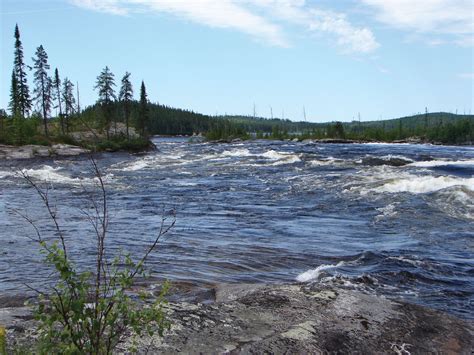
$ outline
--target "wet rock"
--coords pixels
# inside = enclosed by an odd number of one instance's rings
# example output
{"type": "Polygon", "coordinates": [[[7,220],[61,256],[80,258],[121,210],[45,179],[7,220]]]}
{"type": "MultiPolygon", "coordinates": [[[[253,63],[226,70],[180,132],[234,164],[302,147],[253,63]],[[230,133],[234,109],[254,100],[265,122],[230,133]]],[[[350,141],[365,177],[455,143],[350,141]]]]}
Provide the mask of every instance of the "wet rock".
{"type": "Polygon", "coordinates": [[[376,166],[384,165],[395,166],[403,166],[412,163],[412,161],[410,160],[405,159],[397,157],[392,157],[384,159],[382,158],[372,157],[368,157],[361,160],[363,165],[376,166]]]}
{"type": "MultiPolygon", "coordinates": [[[[221,285],[216,288],[216,301],[210,304],[170,303],[166,310],[173,327],[161,338],[140,337],[134,339],[138,344],[139,352],[170,354],[182,353],[189,354],[258,354],[262,353],[281,354],[296,353],[300,354],[329,353],[409,353],[413,354],[436,353],[470,354],[474,347],[474,331],[473,324],[440,312],[347,289],[328,286],[301,284],[286,285],[221,285]]],[[[20,334],[10,327],[10,336],[22,337],[34,336],[34,332],[27,329],[20,334]]],[[[132,343],[131,337],[117,349],[117,353],[127,353],[132,343]]],[[[0,323],[6,321],[0,317],[0,323]]]]}

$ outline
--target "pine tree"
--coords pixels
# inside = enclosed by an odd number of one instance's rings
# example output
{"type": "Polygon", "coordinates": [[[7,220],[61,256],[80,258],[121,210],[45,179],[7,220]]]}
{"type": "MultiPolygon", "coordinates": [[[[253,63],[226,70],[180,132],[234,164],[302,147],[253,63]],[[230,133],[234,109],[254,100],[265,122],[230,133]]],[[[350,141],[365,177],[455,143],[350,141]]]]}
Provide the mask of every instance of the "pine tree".
{"type": "Polygon", "coordinates": [[[59,109],[59,115],[62,133],[64,136],[65,132],[64,119],[62,111],[61,92],[61,81],[59,75],[58,69],[56,67],[54,74],[54,78],[52,84],[53,84],[54,92],[54,99],[58,101],[55,107],[57,109],[59,109]]]}
{"type": "Polygon", "coordinates": [[[70,122],[70,116],[74,114],[75,110],[75,104],[76,104],[73,92],[74,90],[74,84],[66,77],[63,82],[63,86],[62,97],[64,104],[64,110],[65,108],[64,114],[66,130],[66,134],[69,134],[70,122]]]}
{"type": "Polygon", "coordinates": [[[98,89],[99,98],[98,102],[102,108],[105,121],[105,126],[107,138],[109,138],[110,125],[112,113],[113,106],[113,102],[116,98],[114,88],[115,84],[114,79],[114,75],[106,65],[105,69],[104,69],[97,78],[95,89],[98,89]]]}
{"type": "Polygon", "coordinates": [[[119,101],[122,103],[123,107],[126,125],[126,131],[127,139],[129,139],[129,120],[131,108],[131,103],[133,99],[133,89],[132,85],[130,81],[130,73],[126,72],[122,79],[122,83],[119,95],[119,101]]]}
{"type": "Polygon", "coordinates": [[[35,99],[41,109],[44,126],[45,135],[48,137],[48,125],[47,123],[49,114],[51,110],[52,102],[52,92],[53,84],[51,79],[48,75],[47,69],[48,71],[51,67],[48,63],[48,55],[41,44],[36,51],[36,58],[33,58],[34,66],[34,76],[35,90],[34,88],[35,99]]]}
{"type": "Polygon", "coordinates": [[[140,95],[139,109],[138,122],[138,127],[142,137],[146,137],[146,132],[148,121],[148,101],[147,97],[146,88],[144,83],[143,80],[141,84],[140,95]]]}
{"type": "Polygon", "coordinates": [[[9,109],[10,107],[11,114],[13,117],[17,117],[20,113],[20,106],[19,91],[17,78],[15,74],[15,71],[13,71],[11,81],[10,98],[9,109]]]}
{"type": "Polygon", "coordinates": [[[16,78],[18,97],[18,107],[22,117],[26,117],[29,113],[31,109],[31,101],[27,81],[26,66],[24,62],[23,55],[23,48],[22,43],[20,39],[20,34],[19,29],[17,24],[15,27],[15,41],[14,64],[14,71],[16,78]]]}

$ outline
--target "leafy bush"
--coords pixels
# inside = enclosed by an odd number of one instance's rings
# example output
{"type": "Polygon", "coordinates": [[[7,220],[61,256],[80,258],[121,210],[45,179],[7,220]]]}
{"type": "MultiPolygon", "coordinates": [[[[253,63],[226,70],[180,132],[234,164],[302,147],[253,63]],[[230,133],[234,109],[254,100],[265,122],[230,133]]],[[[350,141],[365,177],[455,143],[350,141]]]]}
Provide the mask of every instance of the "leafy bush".
{"type": "Polygon", "coordinates": [[[0,355],[6,355],[6,331],[4,327],[2,326],[0,326],[0,355]]]}
{"type": "Polygon", "coordinates": [[[37,236],[35,240],[39,243],[47,264],[53,267],[56,278],[55,284],[49,293],[37,290],[41,297],[35,312],[39,325],[40,333],[39,352],[43,354],[57,353],[66,354],[110,354],[127,335],[140,336],[145,333],[151,336],[157,333],[161,336],[169,326],[162,307],[166,302],[164,297],[168,288],[167,283],[163,287],[160,296],[151,304],[147,303],[144,295],[140,295],[140,301],[136,301],[128,291],[132,286],[135,279],[139,276],[145,277],[145,263],[148,257],[155,249],[160,239],[174,226],[175,220],[174,211],[171,215],[172,220],[167,223],[167,217],[163,216],[158,233],[139,262],[134,262],[130,256],[119,254],[111,259],[108,255],[105,242],[108,234],[108,225],[107,194],[101,174],[94,160],[92,160],[99,196],[90,196],[93,213],[83,212],[95,231],[96,253],[93,271],[79,271],[68,254],[67,242],[58,220],[58,213],[49,199],[48,190],[43,191],[25,172],[21,173],[26,180],[36,191],[41,198],[55,229],[56,240],[49,242],[42,237],[39,229],[30,218],[18,211],[34,228],[37,236]]]}

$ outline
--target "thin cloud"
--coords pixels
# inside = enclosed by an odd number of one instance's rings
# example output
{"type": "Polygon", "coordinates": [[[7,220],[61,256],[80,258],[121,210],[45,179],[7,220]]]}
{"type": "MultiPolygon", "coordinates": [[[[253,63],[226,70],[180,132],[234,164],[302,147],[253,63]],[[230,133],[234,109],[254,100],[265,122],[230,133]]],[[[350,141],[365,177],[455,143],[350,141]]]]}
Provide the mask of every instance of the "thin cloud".
{"type": "Polygon", "coordinates": [[[462,79],[474,80],[474,73],[472,72],[470,73],[462,73],[458,74],[458,77],[462,79]]]}
{"type": "Polygon", "coordinates": [[[370,29],[352,25],[344,14],[323,10],[307,4],[305,0],[102,0],[98,1],[88,0],[70,0],[74,5],[93,10],[119,15],[126,15],[137,12],[148,11],[159,13],[168,13],[197,23],[216,28],[233,29],[275,46],[288,47],[289,43],[285,31],[293,27],[328,37],[345,53],[369,53],[380,47],[374,35],[370,29]]]}
{"type": "Polygon", "coordinates": [[[362,3],[372,8],[375,12],[375,19],[392,27],[412,33],[425,36],[428,44],[431,40],[431,36],[437,37],[441,35],[443,38],[459,45],[468,46],[473,45],[474,27],[474,3],[470,0],[361,0],[362,3]]]}
{"type": "Polygon", "coordinates": [[[168,13],[201,24],[216,28],[229,29],[233,29],[251,35],[256,38],[272,45],[283,47],[287,47],[288,43],[281,29],[278,25],[272,23],[263,17],[253,13],[244,7],[239,5],[234,0],[102,0],[98,1],[90,0],[71,0],[74,5],[87,9],[119,15],[127,15],[135,12],[152,11],[158,13],[168,13]]]}
{"type": "Polygon", "coordinates": [[[367,28],[362,28],[352,25],[347,19],[345,15],[336,13],[330,11],[312,10],[313,18],[309,26],[310,30],[326,33],[333,35],[337,41],[337,45],[345,51],[351,53],[368,53],[372,52],[380,46],[376,40],[374,34],[367,28]]]}

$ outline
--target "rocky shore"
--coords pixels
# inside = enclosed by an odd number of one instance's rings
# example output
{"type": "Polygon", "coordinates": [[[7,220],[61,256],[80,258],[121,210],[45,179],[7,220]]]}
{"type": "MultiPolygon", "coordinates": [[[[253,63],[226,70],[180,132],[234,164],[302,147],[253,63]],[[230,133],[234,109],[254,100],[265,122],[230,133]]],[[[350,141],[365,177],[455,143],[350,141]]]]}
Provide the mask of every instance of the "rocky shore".
{"type": "MultiPolygon", "coordinates": [[[[417,354],[435,353],[444,354],[471,354],[474,349],[474,331],[473,324],[446,314],[422,307],[338,287],[301,284],[281,285],[222,285],[214,289],[214,302],[206,303],[171,302],[167,309],[172,326],[163,338],[138,338],[139,353],[188,354],[294,354],[349,353],[370,354],[374,353],[417,354]]],[[[28,308],[11,303],[0,310],[0,324],[6,327],[9,347],[16,343],[31,344],[36,337],[35,324],[28,308]]],[[[130,340],[119,348],[118,353],[128,353],[130,340]]]]}
{"type": "Polygon", "coordinates": [[[0,160],[5,159],[5,160],[28,159],[39,157],[69,156],[76,156],[82,154],[89,153],[90,151],[84,148],[78,146],[63,144],[55,144],[50,146],[34,145],[15,146],[5,145],[0,145],[0,160]]]}

